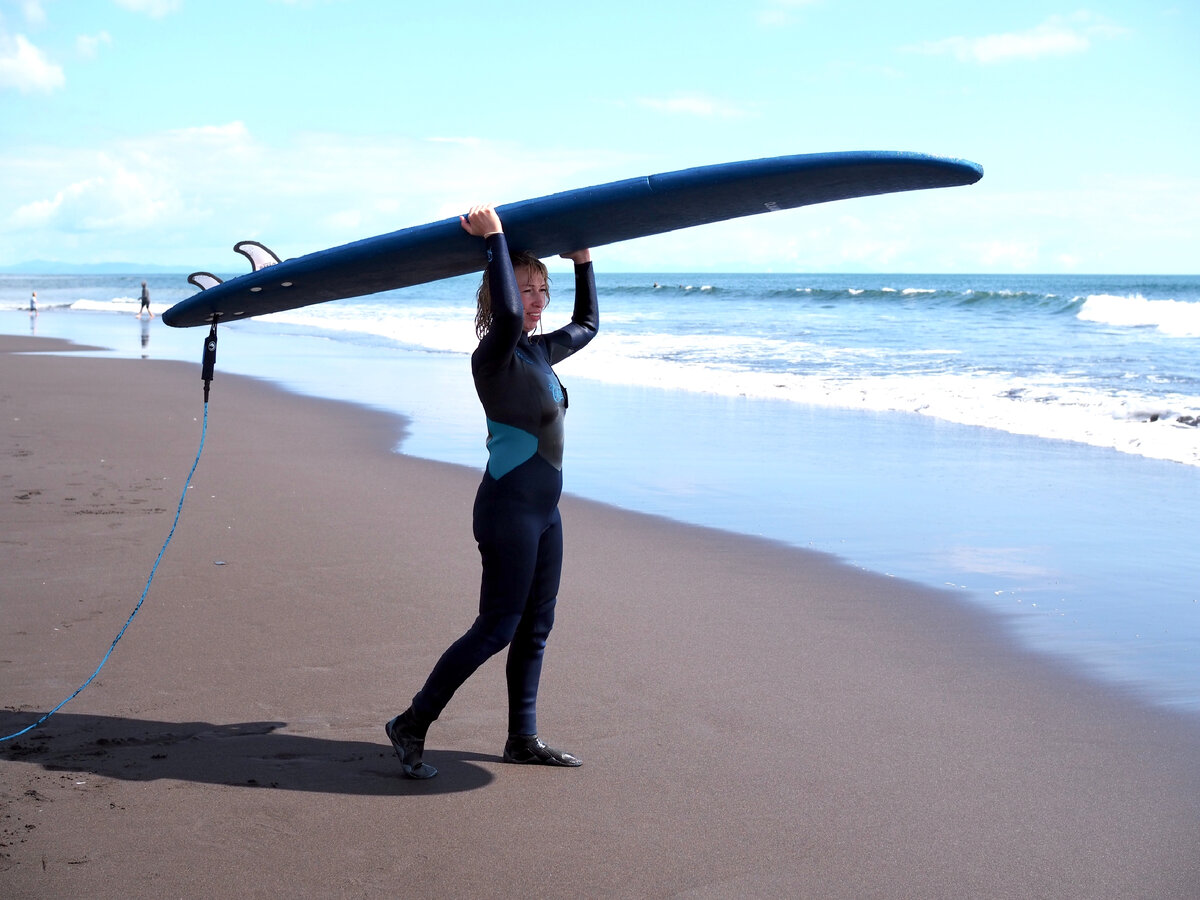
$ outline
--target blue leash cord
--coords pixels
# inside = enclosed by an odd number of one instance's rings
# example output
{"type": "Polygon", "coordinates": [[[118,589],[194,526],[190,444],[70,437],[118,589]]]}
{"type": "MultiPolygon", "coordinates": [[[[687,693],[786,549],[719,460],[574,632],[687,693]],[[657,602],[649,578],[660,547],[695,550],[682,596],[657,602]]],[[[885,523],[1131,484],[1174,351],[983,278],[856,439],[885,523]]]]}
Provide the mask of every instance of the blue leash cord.
{"type": "Polygon", "coordinates": [[[199,449],[185,482],[171,529],[155,561],[144,589],[135,607],[122,627],[92,675],[69,696],[35,722],[19,731],[0,738],[0,743],[20,736],[41,725],[84,690],[98,675],[144,602],[159,565],[174,534],[179,521],[186,495],[202,454],[207,429],[208,409],[206,385],[203,423],[199,449]]]}

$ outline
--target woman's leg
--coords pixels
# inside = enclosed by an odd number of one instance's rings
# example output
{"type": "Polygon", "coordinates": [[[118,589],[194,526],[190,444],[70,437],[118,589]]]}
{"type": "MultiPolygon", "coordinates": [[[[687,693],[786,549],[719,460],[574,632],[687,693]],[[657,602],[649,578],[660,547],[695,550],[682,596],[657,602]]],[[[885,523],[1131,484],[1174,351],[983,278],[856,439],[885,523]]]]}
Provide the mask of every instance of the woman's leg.
{"type": "Polygon", "coordinates": [[[468,630],[444,652],[422,688],[413,699],[412,707],[417,716],[427,724],[437,718],[458,688],[488,659],[508,646],[518,630],[535,576],[540,538],[540,524],[532,517],[511,508],[497,508],[498,504],[477,502],[474,528],[481,556],[482,570],[478,616],[468,630]]]}
{"type": "Polygon", "coordinates": [[[545,645],[554,623],[556,601],[561,575],[563,544],[561,520],[556,509],[540,538],[537,551],[531,589],[528,593],[523,614],[510,644],[506,668],[509,703],[509,734],[532,735],[537,733],[536,704],[545,645]]]}

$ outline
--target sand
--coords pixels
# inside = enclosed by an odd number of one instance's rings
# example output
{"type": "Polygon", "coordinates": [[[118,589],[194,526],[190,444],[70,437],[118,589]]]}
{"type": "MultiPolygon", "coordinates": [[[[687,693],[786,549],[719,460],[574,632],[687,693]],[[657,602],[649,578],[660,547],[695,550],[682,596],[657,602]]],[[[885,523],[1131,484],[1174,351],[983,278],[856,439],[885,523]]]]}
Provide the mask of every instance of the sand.
{"type": "MultiPolygon", "coordinates": [[[[217,373],[204,448],[179,525],[139,613],[94,684],[39,729],[0,746],[0,895],[7,897],[494,897],[1200,897],[1200,724],[1015,647],[998,623],[956,596],[844,566],[820,554],[563,498],[567,550],[557,627],[550,641],[539,713],[544,737],[585,759],[578,770],[503,765],[505,715],[502,659],[492,660],[463,688],[431,732],[427,757],[442,773],[430,782],[404,781],[381,725],[406,705],[442,649],[470,623],[477,595],[478,561],[468,524],[478,473],[391,452],[406,423],[367,409],[287,394],[269,384],[217,373]]],[[[198,365],[13,352],[64,349],[63,341],[0,336],[0,733],[17,731],[52,707],[90,675],[141,595],[199,445],[203,412],[198,365]]]]}

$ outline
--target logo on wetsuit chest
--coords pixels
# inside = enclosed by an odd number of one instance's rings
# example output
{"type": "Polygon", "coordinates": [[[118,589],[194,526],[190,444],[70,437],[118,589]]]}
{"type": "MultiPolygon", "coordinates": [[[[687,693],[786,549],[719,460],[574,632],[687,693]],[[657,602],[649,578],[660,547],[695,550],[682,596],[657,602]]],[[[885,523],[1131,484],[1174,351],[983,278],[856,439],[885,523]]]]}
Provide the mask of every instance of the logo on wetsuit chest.
{"type": "Polygon", "coordinates": [[[552,371],[544,369],[540,366],[532,359],[518,348],[515,352],[516,357],[525,363],[541,370],[545,374],[547,387],[551,395],[555,402],[561,404],[564,400],[564,394],[560,383],[552,371]]]}

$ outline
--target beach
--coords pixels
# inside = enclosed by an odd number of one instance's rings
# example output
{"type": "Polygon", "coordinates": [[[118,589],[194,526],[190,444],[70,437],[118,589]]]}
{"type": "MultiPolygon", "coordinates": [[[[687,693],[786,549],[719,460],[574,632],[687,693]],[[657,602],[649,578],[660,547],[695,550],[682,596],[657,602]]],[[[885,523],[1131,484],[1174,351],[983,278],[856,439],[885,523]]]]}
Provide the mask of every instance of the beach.
{"type": "MultiPolygon", "coordinates": [[[[140,612],[94,683],[42,726],[0,747],[3,782],[0,889],[10,897],[405,896],[494,896],[524,891],[552,897],[1195,897],[1200,880],[1200,724],[1019,645],[995,618],[948,592],[865,571],[801,548],[563,497],[567,547],[557,624],[550,642],[540,706],[542,735],[585,759],[580,770],[509,766],[500,761],[505,726],[503,660],[492,660],[463,688],[430,733],[427,758],[441,773],[430,782],[404,781],[381,725],[406,706],[441,650],[470,623],[478,590],[478,560],[469,525],[478,472],[392,452],[408,424],[389,413],[289,392],[217,369],[204,447],[179,523],[140,612]]],[[[0,340],[5,588],[0,639],[1,729],[6,735],[36,720],[92,673],[139,597],[169,528],[202,432],[200,367],[180,362],[16,353],[65,349],[63,341],[4,335],[0,340]]]]}
{"type": "MultiPolygon", "coordinates": [[[[1200,405],[1194,350],[1200,329],[1200,277],[706,273],[642,274],[599,272],[604,324],[595,342],[560,367],[572,399],[568,436],[567,492],[633,511],[827,552],[858,568],[959,592],[959,598],[997,615],[1023,645],[1163,705],[1200,715],[1200,559],[1193,550],[1200,509],[1186,502],[1200,488],[1200,430],[1192,423],[1200,405]]],[[[466,373],[472,341],[474,279],[464,277],[222,325],[218,372],[257,376],[297,393],[386,410],[411,424],[395,448],[409,456],[480,468],[483,454],[480,409],[466,373]]],[[[0,333],[50,337],[106,348],[94,355],[197,362],[205,330],[164,327],[158,314],[193,292],[179,275],[147,275],[155,319],[134,319],[140,275],[0,275],[0,333]],[[30,317],[22,303],[38,289],[42,314],[30,317]]]]}

